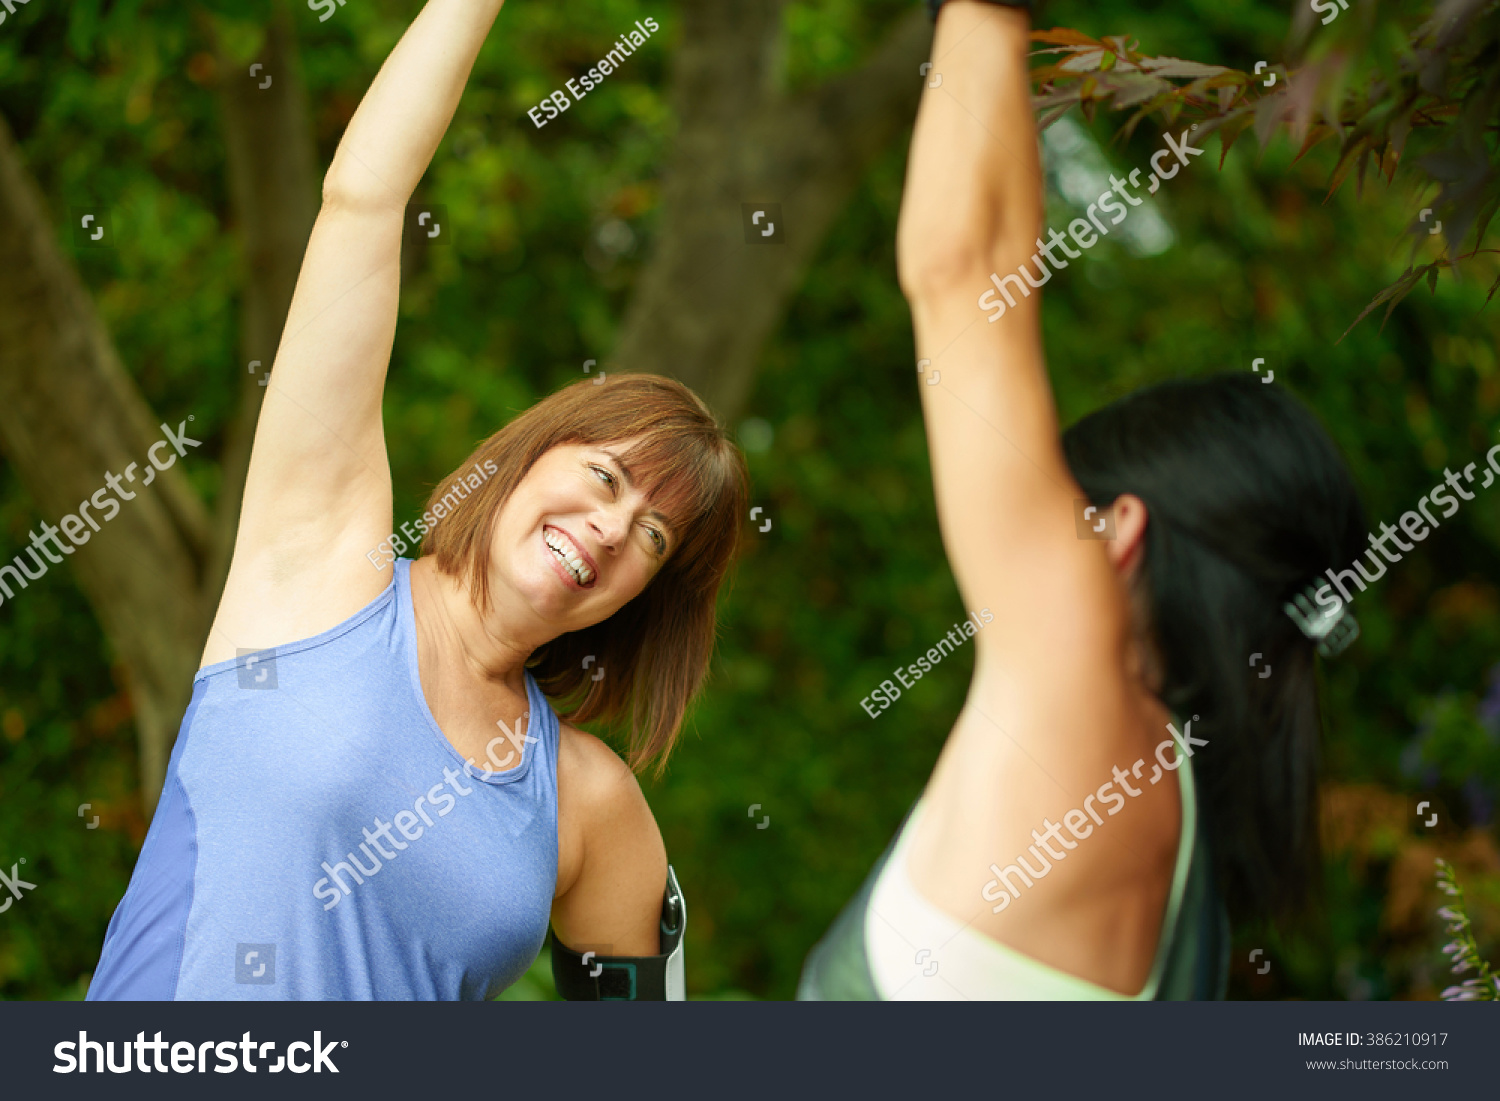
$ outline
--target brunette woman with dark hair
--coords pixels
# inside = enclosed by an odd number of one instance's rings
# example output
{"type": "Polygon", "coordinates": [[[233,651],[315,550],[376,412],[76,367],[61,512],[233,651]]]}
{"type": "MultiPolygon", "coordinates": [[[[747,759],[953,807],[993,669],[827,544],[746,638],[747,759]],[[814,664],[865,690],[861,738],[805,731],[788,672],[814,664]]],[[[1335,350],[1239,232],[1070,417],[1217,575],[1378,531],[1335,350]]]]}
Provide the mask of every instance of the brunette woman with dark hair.
{"type": "Polygon", "coordinates": [[[396,327],[403,211],[446,130],[502,0],[429,0],[380,70],[343,137],[331,167],[259,419],[231,568],[168,771],[166,787],[127,894],[112,920],[89,998],[490,999],[526,972],[554,928],[554,972],[568,997],[682,997],[682,911],[657,826],[633,773],[605,744],[561,719],[627,725],[633,768],[666,758],[711,657],[716,593],[732,558],[748,497],[744,460],[701,402],[677,382],[645,375],[578,383],[544,400],[485,441],[434,492],[421,522],[424,555],[414,562],[381,553],[394,529],[392,487],[381,416],[383,382],[396,327]]]}
{"type": "Polygon", "coordinates": [[[990,273],[1043,268],[1041,172],[1028,75],[1028,17],[1023,4],[939,0],[933,59],[944,80],[924,93],[913,137],[898,234],[898,275],[912,309],[917,353],[940,371],[937,384],[920,385],[943,539],[966,607],[993,608],[995,620],[974,636],[975,668],[969,695],[924,792],[860,891],[809,957],[798,996],[810,999],[1137,999],[1222,997],[1227,970],[1228,915],[1292,913],[1307,902],[1319,873],[1315,804],[1319,723],[1314,650],[1332,655],[1357,629],[1321,575],[1363,551],[1365,526],[1350,475],[1319,423],[1284,391],[1248,373],[1165,384],[1130,396],[1059,432],[1042,350],[1038,295],[1026,290],[1009,310],[991,315],[990,273]]]}

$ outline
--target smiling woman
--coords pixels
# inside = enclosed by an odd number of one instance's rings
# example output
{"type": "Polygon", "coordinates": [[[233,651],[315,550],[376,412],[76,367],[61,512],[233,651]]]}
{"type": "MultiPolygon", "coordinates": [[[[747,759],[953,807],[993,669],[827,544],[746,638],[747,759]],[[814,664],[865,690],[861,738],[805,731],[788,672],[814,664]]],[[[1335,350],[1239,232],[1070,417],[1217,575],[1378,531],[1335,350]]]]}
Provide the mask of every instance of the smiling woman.
{"type": "Polygon", "coordinates": [[[331,164],[257,427],[231,565],[168,771],[165,792],[125,897],[112,920],[88,998],[480,999],[493,997],[527,972],[553,926],[570,997],[601,996],[590,957],[629,975],[628,996],[683,997],[681,943],[685,914],[655,821],[632,771],[605,743],[562,720],[627,724],[630,766],[664,761],[711,658],[716,595],[734,552],[749,493],[744,460],[704,404],[676,381],[641,375],[570,385],[493,434],[432,492],[422,557],[396,560],[389,576],[365,552],[393,530],[392,489],[380,407],[397,318],[404,209],[447,128],[501,0],[429,0],[368,89],[331,164]],[[523,734],[519,759],[473,769],[511,723],[523,734]],[[234,961],[267,953],[275,968],[250,981],[234,961]]]}
{"type": "Polygon", "coordinates": [[[716,592],[733,556],[746,501],[744,462],[702,402],[680,383],[655,376],[625,375],[597,384],[581,380],[537,404],[485,441],[431,492],[427,509],[445,498],[475,464],[499,471],[457,505],[426,536],[421,549],[443,573],[464,583],[481,609],[490,610],[492,581],[527,594],[527,612],[571,628],[533,650],[529,668],[549,698],[576,702],[560,716],[573,722],[631,720],[630,766],[639,769],[669,752],[688,702],[702,682],[713,647],[716,592]],[[620,547],[599,551],[594,508],[633,497],[646,506],[620,547]],[[552,549],[566,540],[588,574],[582,584],[552,549]]]}

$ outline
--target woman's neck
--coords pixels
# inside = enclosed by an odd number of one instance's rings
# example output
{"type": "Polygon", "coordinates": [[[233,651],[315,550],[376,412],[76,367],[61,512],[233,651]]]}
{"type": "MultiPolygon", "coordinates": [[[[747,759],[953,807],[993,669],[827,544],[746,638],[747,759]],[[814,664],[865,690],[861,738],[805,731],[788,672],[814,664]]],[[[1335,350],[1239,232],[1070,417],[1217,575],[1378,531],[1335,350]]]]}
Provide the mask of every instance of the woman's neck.
{"type": "Polygon", "coordinates": [[[507,617],[492,598],[490,612],[483,615],[472,599],[466,582],[438,570],[436,559],[428,555],[410,564],[410,583],[416,627],[423,651],[437,655],[443,664],[463,669],[467,676],[525,694],[524,668],[533,651],[551,637],[523,638],[505,629],[500,624],[517,622],[521,617],[507,617]]]}

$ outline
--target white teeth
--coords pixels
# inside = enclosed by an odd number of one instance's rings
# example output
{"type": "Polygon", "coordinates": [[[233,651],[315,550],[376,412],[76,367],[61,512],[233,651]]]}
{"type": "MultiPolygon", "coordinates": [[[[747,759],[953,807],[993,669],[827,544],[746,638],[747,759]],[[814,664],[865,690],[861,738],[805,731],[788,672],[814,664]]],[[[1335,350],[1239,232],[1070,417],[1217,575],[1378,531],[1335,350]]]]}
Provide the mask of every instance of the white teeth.
{"type": "Polygon", "coordinates": [[[593,578],[593,572],[587,567],[570,542],[563,537],[544,530],[544,538],[548,546],[553,549],[568,568],[575,580],[581,585],[587,585],[593,578]]]}

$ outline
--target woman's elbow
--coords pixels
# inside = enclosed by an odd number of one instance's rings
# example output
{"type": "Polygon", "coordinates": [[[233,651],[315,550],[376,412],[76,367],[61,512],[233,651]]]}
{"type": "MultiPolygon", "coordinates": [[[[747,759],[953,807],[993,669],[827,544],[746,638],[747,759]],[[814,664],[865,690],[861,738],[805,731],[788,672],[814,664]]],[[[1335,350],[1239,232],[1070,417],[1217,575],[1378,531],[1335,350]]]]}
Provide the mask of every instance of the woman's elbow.
{"type": "Polygon", "coordinates": [[[1014,196],[985,207],[983,213],[955,219],[960,229],[947,220],[906,221],[898,228],[897,255],[898,281],[909,301],[971,289],[978,295],[992,272],[1010,270],[1027,261],[1036,247],[1036,238],[1041,231],[1040,203],[1030,201],[1034,196],[1014,196]]]}
{"type": "Polygon", "coordinates": [[[977,295],[987,284],[987,276],[994,266],[987,249],[975,247],[969,242],[957,242],[941,247],[928,244],[910,250],[898,249],[898,281],[905,298],[912,303],[972,291],[977,295]]]}
{"type": "Polygon", "coordinates": [[[392,189],[363,169],[350,170],[337,154],[324,177],[322,187],[322,201],[324,208],[334,208],[351,211],[404,210],[405,204],[392,189]]]}

